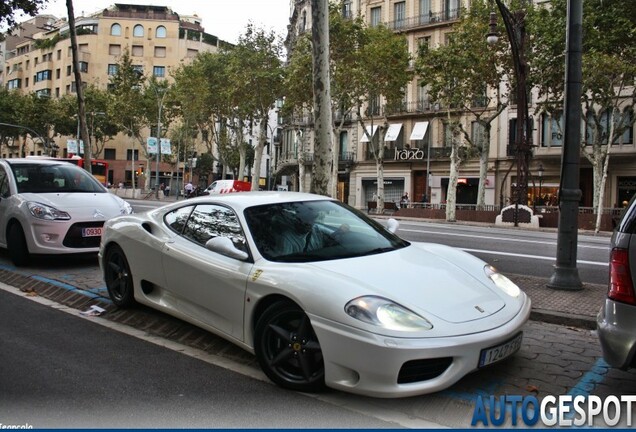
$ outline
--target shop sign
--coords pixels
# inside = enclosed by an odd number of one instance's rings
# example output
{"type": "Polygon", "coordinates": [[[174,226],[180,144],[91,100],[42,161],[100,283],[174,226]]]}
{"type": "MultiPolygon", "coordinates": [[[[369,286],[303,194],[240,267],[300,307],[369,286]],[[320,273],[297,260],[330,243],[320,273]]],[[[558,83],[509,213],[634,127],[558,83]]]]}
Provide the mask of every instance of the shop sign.
{"type": "Polygon", "coordinates": [[[425,157],[425,152],[421,149],[396,149],[395,154],[394,160],[423,160],[425,157]]]}

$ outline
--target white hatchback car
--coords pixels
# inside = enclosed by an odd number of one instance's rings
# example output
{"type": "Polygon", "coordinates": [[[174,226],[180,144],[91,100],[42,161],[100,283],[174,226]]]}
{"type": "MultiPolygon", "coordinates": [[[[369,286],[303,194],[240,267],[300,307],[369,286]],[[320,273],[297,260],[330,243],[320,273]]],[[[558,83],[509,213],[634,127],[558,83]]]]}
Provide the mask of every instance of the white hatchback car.
{"type": "Polygon", "coordinates": [[[132,213],[132,208],[127,202],[112,194],[89,173],[83,169],[65,161],[29,158],[15,158],[13,159],[0,159],[0,247],[7,248],[14,264],[20,266],[28,264],[31,254],[55,254],[90,253],[98,251],[104,222],[112,217],[132,213]]]}

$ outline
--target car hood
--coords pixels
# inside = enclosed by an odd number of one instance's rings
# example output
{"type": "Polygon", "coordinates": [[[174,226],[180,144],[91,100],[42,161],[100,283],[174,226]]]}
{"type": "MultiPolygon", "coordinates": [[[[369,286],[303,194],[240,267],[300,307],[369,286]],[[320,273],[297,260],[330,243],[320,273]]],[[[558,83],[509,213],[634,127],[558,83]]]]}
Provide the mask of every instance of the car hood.
{"type": "Polygon", "coordinates": [[[410,246],[391,252],[350,259],[312,263],[323,272],[337,273],[337,278],[351,286],[360,287],[359,295],[375,295],[384,297],[425,316],[433,316],[451,323],[461,323],[485,318],[502,309],[506,303],[503,293],[486,276],[483,269],[484,263],[463,251],[435,244],[414,243],[410,246]]]}
{"type": "Polygon", "coordinates": [[[118,197],[110,193],[87,193],[74,192],[70,193],[24,193],[20,195],[24,201],[28,201],[41,203],[69,213],[74,218],[78,218],[94,220],[105,220],[122,214],[123,201],[118,197]]]}

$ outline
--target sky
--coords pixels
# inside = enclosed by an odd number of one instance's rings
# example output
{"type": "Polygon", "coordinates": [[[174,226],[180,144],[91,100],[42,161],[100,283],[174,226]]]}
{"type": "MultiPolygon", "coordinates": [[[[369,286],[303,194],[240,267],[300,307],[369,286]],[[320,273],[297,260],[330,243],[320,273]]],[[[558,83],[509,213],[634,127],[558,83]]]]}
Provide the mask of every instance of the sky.
{"type": "MultiPolygon", "coordinates": [[[[251,21],[256,27],[274,31],[282,37],[286,36],[286,30],[290,15],[290,0],[144,0],[73,0],[73,6],[76,17],[83,15],[89,15],[117,3],[128,4],[141,4],[159,6],[167,6],[180,15],[198,15],[202,20],[202,25],[207,33],[214,35],[227,42],[236,43],[240,35],[242,35],[247,24],[251,21]]],[[[50,14],[62,18],[67,16],[66,0],[49,0],[46,7],[39,13],[50,14]]]]}

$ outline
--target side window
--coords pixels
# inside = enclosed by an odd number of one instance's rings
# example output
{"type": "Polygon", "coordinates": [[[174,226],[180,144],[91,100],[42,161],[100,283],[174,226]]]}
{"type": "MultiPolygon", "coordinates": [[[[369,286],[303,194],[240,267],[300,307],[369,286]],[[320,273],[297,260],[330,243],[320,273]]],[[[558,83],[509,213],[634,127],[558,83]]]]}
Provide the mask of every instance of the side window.
{"type": "Polygon", "coordinates": [[[171,212],[167,214],[164,218],[165,223],[173,230],[177,233],[182,234],[185,225],[193,209],[193,206],[189,206],[185,207],[182,207],[171,212]]]}
{"type": "Polygon", "coordinates": [[[0,197],[5,198],[9,196],[9,188],[7,175],[4,169],[0,168],[0,197]]]}
{"type": "Polygon", "coordinates": [[[183,232],[183,236],[203,246],[209,240],[214,237],[221,236],[230,238],[236,247],[244,251],[247,251],[245,236],[237,216],[231,209],[216,205],[198,205],[192,213],[183,232]]]}

